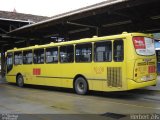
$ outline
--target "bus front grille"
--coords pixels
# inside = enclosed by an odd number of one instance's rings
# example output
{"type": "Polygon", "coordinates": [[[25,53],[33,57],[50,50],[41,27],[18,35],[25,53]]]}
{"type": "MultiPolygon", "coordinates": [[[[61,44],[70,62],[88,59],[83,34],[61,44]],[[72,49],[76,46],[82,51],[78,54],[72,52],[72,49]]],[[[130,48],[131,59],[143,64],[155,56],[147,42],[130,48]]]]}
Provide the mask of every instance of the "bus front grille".
{"type": "Polygon", "coordinates": [[[122,68],[120,67],[107,67],[107,85],[110,87],[122,87],[122,68]]]}

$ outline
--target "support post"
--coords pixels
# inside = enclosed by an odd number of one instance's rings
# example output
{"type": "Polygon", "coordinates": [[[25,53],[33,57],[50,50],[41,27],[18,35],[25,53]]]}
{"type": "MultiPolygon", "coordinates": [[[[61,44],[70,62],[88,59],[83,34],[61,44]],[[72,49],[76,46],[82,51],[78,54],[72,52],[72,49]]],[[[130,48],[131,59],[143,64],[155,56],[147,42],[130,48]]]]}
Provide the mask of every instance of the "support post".
{"type": "Polygon", "coordinates": [[[5,75],[5,53],[4,48],[1,48],[1,76],[4,77],[5,75]]]}
{"type": "Polygon", "coordinates": [[[30,46],[30,40],[28,38],[26,41],[26,47],[30,46]]]}

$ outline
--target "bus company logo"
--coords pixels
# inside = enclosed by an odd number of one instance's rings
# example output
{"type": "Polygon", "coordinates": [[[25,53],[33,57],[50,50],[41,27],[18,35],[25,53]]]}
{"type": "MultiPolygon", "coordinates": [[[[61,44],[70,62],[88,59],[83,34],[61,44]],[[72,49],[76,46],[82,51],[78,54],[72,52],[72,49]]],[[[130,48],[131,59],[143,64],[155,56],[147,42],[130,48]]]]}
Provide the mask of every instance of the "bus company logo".
{"type": "Polygon", "coordinates": [[[94,67],[94,72],[97,74],[102,74],[104,71],[104,67],[99,66],[95,66],[97,67],[94,67]]]}
{"type": "Polygon", "coordinates": [[[146,47],[145,48],[145,43],[144,38],[143,38],[138,37],[134,38],[134,42],[133,40],[135,48],[138,49],[145,49],[146,47]]]}
{"type": "Polygon", "coordinates": [[[41,69],[39,68],[33,68],[33,75],[40,75],[41,73],[41,69]]]}
{"type": "Polygon", "coordinates": [[[135,44],[137,44],[141,46],[145,45],[144,42],[145,41],[135,40],[135,44]]]}

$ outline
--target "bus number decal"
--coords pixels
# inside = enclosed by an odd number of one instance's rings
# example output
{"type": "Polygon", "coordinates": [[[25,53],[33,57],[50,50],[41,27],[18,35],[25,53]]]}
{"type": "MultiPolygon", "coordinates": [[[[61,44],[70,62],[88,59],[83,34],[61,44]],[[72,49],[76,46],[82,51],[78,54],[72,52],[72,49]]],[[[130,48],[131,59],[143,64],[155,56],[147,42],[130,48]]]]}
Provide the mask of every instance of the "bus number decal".
{"type": "Polygon", "coordinates": [[[104,71],[104,67],[98,66],[96,67],[94,67],[94,72],[97,74],[102,74],[104,71]]]}
{"type": "Polygon", "coordinates": [[[39,68],[33,68],[33,75],[40,75],[41,73],[41,69],[39,68]]]}

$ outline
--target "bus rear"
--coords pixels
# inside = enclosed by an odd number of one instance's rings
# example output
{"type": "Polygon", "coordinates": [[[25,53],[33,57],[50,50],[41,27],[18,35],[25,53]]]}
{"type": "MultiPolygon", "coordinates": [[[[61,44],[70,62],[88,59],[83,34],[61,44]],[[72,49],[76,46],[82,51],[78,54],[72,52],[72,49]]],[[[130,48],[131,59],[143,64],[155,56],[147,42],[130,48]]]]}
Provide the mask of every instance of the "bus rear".
{"type": "MultiPolygon", "coordinates": [[[[156,71],[156,57],[155,53],[154,40],[151,36],[143,34],[132,34],[131,40],[133,51],[133,56],[131,62],[132,60],[132,65],[128,64],[130,63],[129,61],[127,65],[132,67],[134,71],[128,71],[128,73],[130,73],[132,72],[132,74],[127,74],[131,76],[129,76],[128,85],[128,89],[142,88],[143,87],[149,86],[156,85],[157,74],[156,71]]],[[[130,68],[129,66],[128,68],[130,68]]]]}

